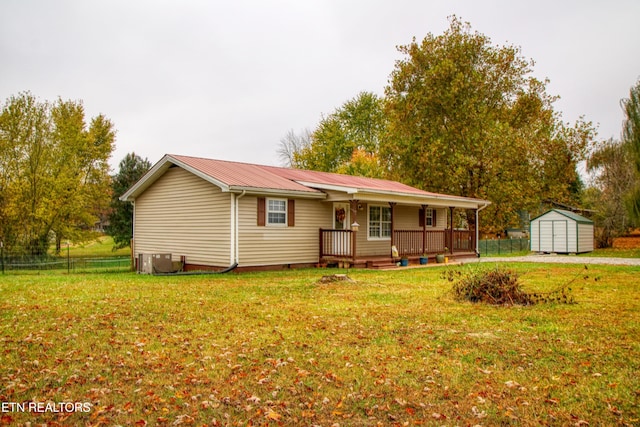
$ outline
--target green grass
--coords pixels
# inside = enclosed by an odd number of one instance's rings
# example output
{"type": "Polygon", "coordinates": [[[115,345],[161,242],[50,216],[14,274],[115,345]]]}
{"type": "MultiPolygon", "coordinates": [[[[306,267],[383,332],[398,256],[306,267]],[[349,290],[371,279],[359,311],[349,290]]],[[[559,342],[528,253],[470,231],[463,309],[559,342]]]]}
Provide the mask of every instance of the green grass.
{"type": "Polygon", "coordinates": [[[640,248],[632,249],[604,248],[606,249],[596,249],[592,252],[581,254],[579,256],[594,257],[609,257],[632,258],[640,258],[640,248]]]}
{"type": "MultiPolygon", "coordinates": [[[[202,276],[158,277],[129,274],[79,274],[5,275],[0,284],[1,402],[91,402],[89,413],[2,413],[3,422],[15,424],[57,422],[64,425],[194,424],[199,425],[342,425],[575,425],[583,421],[593,425],[637,425],[640,421],[638,372],[640,368],[640,268],[632,267],[514,264],[527,290],[549,291],[570,282],[577,305],[554,304],[525,307],[497,307],[455,302],[441,273],[452,266],[379,272],[353,270],[348,273],[355,283],[318,284],[318,278],[335,270],[311,270],[202,276]]],[[[474,264],[461,268],[484,268],[474,264]]]]}
{"type": "MultiPolygon", "coordinates": [[[[130,256],[130,248],[128,247],[116,250],[113,250],[114,244],[112,236],[101,236],[95,240],[78,244],[72,244],[69,248],[69,256],[74,258],[83,257],[105,257],[130,256]]],[[[67,255],[67,248],[63,245],[61,252],[62,257],[67,255]]]]}

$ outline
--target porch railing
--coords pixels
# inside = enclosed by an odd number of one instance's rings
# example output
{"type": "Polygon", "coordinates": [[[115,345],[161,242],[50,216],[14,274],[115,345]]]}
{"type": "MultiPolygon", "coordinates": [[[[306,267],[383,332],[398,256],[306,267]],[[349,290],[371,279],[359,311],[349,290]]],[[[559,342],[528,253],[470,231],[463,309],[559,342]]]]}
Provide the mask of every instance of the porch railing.
{"type": "Polygon", "coordinates": [[[324,229],[320,229],[320,234],[319,238],[320,244],[320,257],[334,257],[353,258],[354,254],[354,250],[353,231],[349,230],[324,229]]]}
{"type": "Polygon", "coordinates": [[[394,243],[398,250],[399,256],[415,256],[423,254],[444,253],[446,248],[455,252],[470,252],[475,250],[474,239],[474,232],[467,230],[454,230],[453,235],[453,241],[451,241],[452,237],[450,230],[394,230],[394,243]]]}
{"type": "MultiPolygon", "coordinates": [[[[394,230],[393,243],[397,247],[399,256],[417,256],[424,254],[444,253],[446,247],[449,251],[458,252],[471,252],[475,250],[475,234],[473,230],[454,230],[452,235],[451,230],[408,230],[401,229],[394,230]]],[[[354,232],[350,230],[320,229],[319,239],[320,243],[320,257],[353,258],[357,255],[355,251],[354,232]]],[[[389,255],[391,249],[389,245],[389,255]]]]}
{"type": "Polygon", "coordinates": [[[468,252],[475,251],[475,232],[472,230],[454,230],[453,236],[454,240],[452,246],[454,252],[459,251],[468,252]]]}

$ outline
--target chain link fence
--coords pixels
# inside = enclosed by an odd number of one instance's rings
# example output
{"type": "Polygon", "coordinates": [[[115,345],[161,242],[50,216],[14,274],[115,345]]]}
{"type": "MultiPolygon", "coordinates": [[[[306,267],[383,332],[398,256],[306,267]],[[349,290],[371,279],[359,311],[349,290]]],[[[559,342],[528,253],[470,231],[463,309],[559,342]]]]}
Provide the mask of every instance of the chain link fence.
{"type": "Polygon", "coordinates": [[[522,238],[518,239],[504,239],[482,240],[479,241],[478,249],[481,256],[494,255],[503,255],[527,252],[530,250],[530,242],[528,238],[522,238]]]}
{"type": "Polygon", "coordinates": [[[78,272],[114,272],[129,271],[131,267],[131,257],[124,251],[112,252],[111,246],[103,245],[99,242],[92,242],[84,246],[62,246],[57,254],[51,251],[45,254],[35,254],[31,251],[21,248],[11,251],[0,245],[0,274],[15,273],[23,273],[49,271],[55,271],[71,273],[78,272]]]}
{"type": "MultiPolygon", "coordinates": [[[[0,247],[0,274],[13,273],[23,273],[47,271],[53,271],[73,273],[80,272],[123,272],[131,270],[131,259],[129,255],[100,256],[95,254],[95,250],[89,249],[85,251],[75,248],[71,249],[63,247],[58,255],[50,254],[38,256],[10,253],[0,247]]],[[[479,249],[481,256],[496,255],[504,255],[529,252],[529,239],[494,239],[492,240],[479,240],[479,249]]]]}

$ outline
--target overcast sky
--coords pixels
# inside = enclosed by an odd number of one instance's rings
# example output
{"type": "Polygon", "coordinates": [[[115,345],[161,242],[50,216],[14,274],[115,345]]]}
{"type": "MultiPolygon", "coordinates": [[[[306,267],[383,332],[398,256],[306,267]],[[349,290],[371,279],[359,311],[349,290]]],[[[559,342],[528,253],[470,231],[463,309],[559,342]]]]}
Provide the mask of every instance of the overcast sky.
{"type": "Polygon", "coordinates": [[[535,61],[534,76],[549,79],[548,93],[562,97],[554,107],[571,124],[580,116],[599,125],[599,138],[619,137],[623,114],[619,104],[640,77],[640,0],[525,1],[435,0],[279,0],[177,1],[139,0],[0,0],[0,100],[27,90],[42,100],[70,99],[83,101],[88,120],[101,112],[115,123],[117,143],[111,164],[115,169],[126,153],[133,151],[155,163],[166,153],[278,165],[277,145],[289,130],[314,129],[319,120],[364,90],[382,95],[396,60],[403,59],[395,47],[432,34],[439,35],[449,27],[448,16],[454,14],[471,24],[472,29],[490,37],[494,45],[520,45],[522,56],[535,61]]]}

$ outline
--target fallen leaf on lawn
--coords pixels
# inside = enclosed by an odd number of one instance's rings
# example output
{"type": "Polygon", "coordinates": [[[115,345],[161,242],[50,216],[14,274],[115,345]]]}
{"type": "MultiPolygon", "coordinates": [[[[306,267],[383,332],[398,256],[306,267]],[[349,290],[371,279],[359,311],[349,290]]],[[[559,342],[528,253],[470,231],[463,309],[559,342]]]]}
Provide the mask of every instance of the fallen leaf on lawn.
{"type": "Polygon", "coordinates": [[[280,420],[282,416],[276,412],[271,409],[267,412],[266,417],[267,418],[276,421],[280,420]]]}
{"type": "Polygon", "coordinates": [[[487,413],[484,411],[479,410],[476,406],[473,406],[472,408],[472,412],[474,416],[480,419],[483,418],[487,417],[487,413]]]}
{"type": "Polygon", "coordinates": [[[406,401],[400,398],[396,398],[394,399],[397,404],[401,406],[405,406],[407,403],[406,401]]]}

